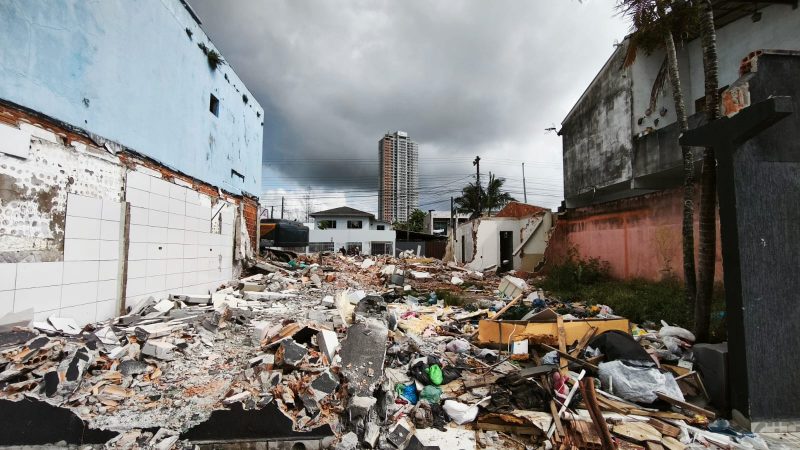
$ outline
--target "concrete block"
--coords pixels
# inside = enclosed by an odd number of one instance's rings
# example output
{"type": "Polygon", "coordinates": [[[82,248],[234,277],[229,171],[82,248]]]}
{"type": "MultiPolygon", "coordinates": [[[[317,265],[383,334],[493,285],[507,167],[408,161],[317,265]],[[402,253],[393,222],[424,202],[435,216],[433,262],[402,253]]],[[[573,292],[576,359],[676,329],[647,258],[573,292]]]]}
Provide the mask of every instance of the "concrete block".
{"type": "Polygon", "coordinates": [[[266,338],[268,332],[273,326],[272,322],[264,321],[252,321],[251,323],[254,328],[251,336],[254,345],[259,345],[262,340],[266,338]]]}
{"type": "Polygon", "coordinates": [[[324,371],[316,378],[311,382],[311,387],[314,392],[314,396],[318,402],[334,392],[339,385],[339,378],[329,370],[324,371]]]}
{"type": "Polygon", "coordinates": [[[283,341],[278,348],[275,354],[276,362],[279,366],[298,367],[301,363],[303,359],[307,354],[307,349],[290,338],[283,341]]]}
{"type": "Polygon", "coordinates": [[[120,225],[118,221],[102,220],[100,222],[100,233],[99,238],[103,240],[115,241],[119,240],[120,230],[120,225]]]}
{"type": "Polygon", "coordinates": [[[332,362],[335,355],[339,347],[339,340],[336,332],[328,330],[321,330],[317,335],[318,344],[321,352],[325,355],[329,363],[332,362]]]}
{"type": "Polygon", "coordinates": [[[132,171],[128,171],[126,179],[126,186],[128,189],[133,188],[148,192],[150,191],[150,185],[152,177],[140,172],[132,171]]]}
{"type": "Polygon", "coordinates": [[[142,354],[164,360],[170,360],[175,358],[173,353],[175,346],[167,342],[155,340],[148,340],[142,349],[142,354]]]}

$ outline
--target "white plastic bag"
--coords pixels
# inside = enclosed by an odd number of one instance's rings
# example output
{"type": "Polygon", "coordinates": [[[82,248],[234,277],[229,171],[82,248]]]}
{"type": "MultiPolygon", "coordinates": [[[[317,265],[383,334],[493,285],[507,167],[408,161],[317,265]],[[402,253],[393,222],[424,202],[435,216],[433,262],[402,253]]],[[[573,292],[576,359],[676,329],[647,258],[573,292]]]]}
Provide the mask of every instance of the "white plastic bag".
{"type": "Polygon", "coordinates": [[[672,398],[684,401],[683,394],[671,373],[662,373],[658,368],[629,366],[620,361],[599,363],[599,375],[601,382],[605,389],[611,388],[611,393],[630,401],[650,404],[657,399],[656,392],[661,392],[672,398]]]}
{"type": "Polygon", "coordinates": [[[451,341],[446,344],[446,351],[454,353],[465,353],[469,351],[471,347],[470,343],[468,341],[458,338],[460,339],[455,339],[451,341]]]}
{"type": "Polygon", "coordinates": [[[479,405],[490,400],[490,397],[486,397],[476,404],[471,406],[454,400],[446,400],[443,405],[443,409],[454,422],[459,425],[463,425],[467,423],[473,422],[476,418],[479,411],[479,405]]]}
{"type": "Polygon", "coordinates": [[[658,332],[659,337],[664,337],[668,336],[677,337],[686,341],[695,342],[695,338],[694,334],[690,331],[686,329],[679,327],[672,326],[668,325],[665,321],[662,321],[662,328],[658,332]]]}

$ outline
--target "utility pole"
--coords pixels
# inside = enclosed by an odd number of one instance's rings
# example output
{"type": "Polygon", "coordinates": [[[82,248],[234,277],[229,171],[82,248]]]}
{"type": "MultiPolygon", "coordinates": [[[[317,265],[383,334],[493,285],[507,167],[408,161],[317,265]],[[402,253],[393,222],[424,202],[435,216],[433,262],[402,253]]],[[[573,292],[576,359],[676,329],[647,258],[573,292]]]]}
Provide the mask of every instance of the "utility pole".
{"type": "Polygon", "coordinates": [[[270,208],[270,219],[273,219],[274,217],[274,205],[271,205],[270,208]]]}
{"type": "Polygon", "coordinates": [[[282,195],[281,204],[281,219],[285,218],[284,217],[284,198],[282,195]]]}
{"type": "Polygon", "coordinates": [[[450,203],[450,225],[452,229],[452,235],[451,235],[454,239],[455,235],[455,228],[456,230],[455,221],[454,200],[454,196],[451,196],[450,203]]]}
{"type": "Polygon", "coordinates": [[[473,162],[473,165],[476,166],[476,183],[477,187],[478,207],[478,217],[482,216],[482,204],[480,178],[480,170],[479,166],[480,158],[478,155],[473,162]]]}
{"type": "Polygon", "coordinates": [[[456,236],[455,229],[456,231],[455,221],[454,202],[454,198],[455,197],[451,196],[450,203],[450,227],[451,229],[448,233],[448,240],[450,247],[452,256],[454,262],[457,262],[456,253],[456,236]]]}
{"type": "Polygon", "coordinates": [[[305,202],[305,223],[309,223],[309,218],[311,206],[311,187],[307,185],[307,191],[304,198],[305,202]]]}
{"type": "Polygon", "coordinates": [[[527,195],[526,186],[525,171],[524,167],[525,165],[523,161],[522,166],[522,173],[523,183],[524,203],[528,204],[527,203],[527,195]]]}

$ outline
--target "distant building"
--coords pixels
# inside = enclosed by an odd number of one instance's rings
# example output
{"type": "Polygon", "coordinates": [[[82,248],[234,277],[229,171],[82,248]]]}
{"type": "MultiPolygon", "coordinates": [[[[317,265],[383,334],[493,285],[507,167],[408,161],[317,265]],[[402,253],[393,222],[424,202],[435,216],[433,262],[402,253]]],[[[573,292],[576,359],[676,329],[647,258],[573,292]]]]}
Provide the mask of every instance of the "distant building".
{"type": "Polygon", "coordinates": [[[316,212],[309,215],[314,219],[314,223],[309,232],[309,252],[334,251],[344,248],[349,252],[357,250],[364,254],[394,254],[395,240],[395,232],[389,223],[377,220],[373,214],[348,207],[339,207],[323,211],[316,212]]]}
{"type": "Polygon", "coordinates": [[[391,223],[407,221],[409,214],[419,207],[418,146],[404,131],[397,131],[393,133],[388,133],[379,141],[379,156],[380,162],[378,219],[391,223]]]}
{"type": "MultiPolygon", "coordinates": [[[[443,211],[429,210],[424,219],[423,224],[423,231],[430,234],[444,236],[449,236],[452,230],[451,215],[451,211],[443,211]]],[[[456,226],[469,221],[469,214],[463,213],[456,213],[455,217],[456,226]]]]}
{"type": "Polygon", "coordinates": [[[0,151],[0,294],[0,314],[32,310],[35,321],[55,316],[75,319],[80,325],[113,317],[146,297],[165,298],[172,293],[205,294],[231,279],[241,262],[247,238],[255,246],[258,209],[257,193],[261,179],[263,109],[203,31],[199,20],[184,0],[167,0],[142,2],[65,0],[57,2],[3,2],[0,8],[0,151]]]}

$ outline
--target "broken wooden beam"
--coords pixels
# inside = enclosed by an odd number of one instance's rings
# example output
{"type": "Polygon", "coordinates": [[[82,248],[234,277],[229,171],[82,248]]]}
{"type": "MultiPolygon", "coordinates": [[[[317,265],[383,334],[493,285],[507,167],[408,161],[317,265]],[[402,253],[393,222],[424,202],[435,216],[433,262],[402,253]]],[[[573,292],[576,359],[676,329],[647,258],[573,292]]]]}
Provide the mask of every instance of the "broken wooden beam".
{"type": "Polygon", "coordinates": [[[661,392],[656,392],[657,397],[662,400],[672,405],[692,412],[698,414],[702,415],[712,420],[716,418],[716,414],[711,411],[705,409],[687,402],[678,400],[667,395],[661,392]]]}

